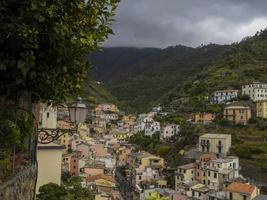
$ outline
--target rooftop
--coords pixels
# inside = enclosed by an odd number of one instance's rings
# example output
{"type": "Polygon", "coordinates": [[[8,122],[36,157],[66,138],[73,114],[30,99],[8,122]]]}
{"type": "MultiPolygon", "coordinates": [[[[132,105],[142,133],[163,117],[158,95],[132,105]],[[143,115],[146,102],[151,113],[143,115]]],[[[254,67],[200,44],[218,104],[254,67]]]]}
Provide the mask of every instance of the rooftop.
{"type": "Polygon", "coordinates": [[[229,134],[216,134],[206,133],[208,134],[204,134],[199,137],[202,138],[219,138],[217,139],[228,138],[232,136],[229,134]]]}
{"type": "Polygon", "coordinates": [[[195,168],[195,163],[189,163],[191,164],[181,165],[183,166],[178,166],[179,169],[190,169],[195,168]]]}
{"type": "Polygon", "coordinates": [[[227,106],[223,109],[250,109],[250,107],[248,106],[227,106]]]}
{"type": "Polygon", "coordinates": [[[224,90],[218,90],[214,92],[237,92],[239,90],[235,89],[226,89],[224,90]]]}
{"type": "Polygon", "coordinates": [[[234,182],[230,184],[226,189],[228,191],[240,193],[252,194],[252,193],[256,187],[255,185],[243,184],[245,183],[243,183],[234,182]]]}
{"type": "Polygon", "coordinates": [[[116,182],[114,178],[114,177],[101,174],[98,175],[90,176],[89,175],[86,179],[86,182],[93,182],[100,179],[103,179],[107,181],[115,183],[116,182]]]}

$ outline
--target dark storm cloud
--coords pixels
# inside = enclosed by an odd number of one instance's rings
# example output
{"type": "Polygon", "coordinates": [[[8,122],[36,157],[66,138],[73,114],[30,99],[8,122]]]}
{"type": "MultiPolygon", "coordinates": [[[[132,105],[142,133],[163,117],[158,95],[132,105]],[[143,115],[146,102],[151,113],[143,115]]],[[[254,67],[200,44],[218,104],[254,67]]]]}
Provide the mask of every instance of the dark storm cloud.
{"type": "Polygon", "coordinates": [[[172,45],[181,44],[192,46],[197,46],[203,43],[206,44],[211,42],[223,44],[238,41],[247,36],[252,35],[258,30],[266,28],[267,24],[267,0],[122,0],[117,10],[116,21],[113,25],[113,30],[115,35],[110,37],[104,46],[126,46],[149,47],[164,47],[172,45]]]}

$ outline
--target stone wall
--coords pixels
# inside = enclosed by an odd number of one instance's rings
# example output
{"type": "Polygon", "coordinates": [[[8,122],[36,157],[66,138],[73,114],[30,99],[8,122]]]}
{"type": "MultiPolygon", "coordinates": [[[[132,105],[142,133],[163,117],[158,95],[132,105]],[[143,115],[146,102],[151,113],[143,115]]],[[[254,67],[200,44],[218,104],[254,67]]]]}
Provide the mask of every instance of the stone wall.
{"type": "Polygon", "coordinates": [[[35,191],[35,186],[37,175],[37,168],[36,164],[26,168],[14,175],[8,180],[4,183],[0,185],[0,199],[3,200],[32,200],[34,199],[35,191]]]}

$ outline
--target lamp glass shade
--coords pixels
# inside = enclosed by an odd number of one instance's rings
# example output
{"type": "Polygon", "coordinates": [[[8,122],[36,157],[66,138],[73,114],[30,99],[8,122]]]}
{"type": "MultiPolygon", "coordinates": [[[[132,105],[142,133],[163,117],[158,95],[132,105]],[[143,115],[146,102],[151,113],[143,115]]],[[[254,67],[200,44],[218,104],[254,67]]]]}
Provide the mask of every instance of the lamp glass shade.
{"type": "Polygon", "coordinates": [[[79,102],[76,102],[72,104],[68,107],[69,111],[69,115],[70,119],[71,122],[76,124],[83,123],[85,121],[87,114],[88,109],[87,108],[85,104],[81,103],[81,101],[77,101],[79,102]]]}

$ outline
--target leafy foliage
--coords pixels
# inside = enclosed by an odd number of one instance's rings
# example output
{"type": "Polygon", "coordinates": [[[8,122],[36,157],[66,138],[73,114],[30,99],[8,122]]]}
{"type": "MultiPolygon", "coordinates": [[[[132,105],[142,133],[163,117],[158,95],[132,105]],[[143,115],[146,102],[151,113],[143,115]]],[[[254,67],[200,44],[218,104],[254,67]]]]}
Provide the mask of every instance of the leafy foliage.
{"type": "Polygon", "coordinates": [[[37,199],[40,200],[65,200],[66,192],[66,188],[65,190],[64,186],[60,186],[54,183],[51,183],[44,185],[39,188],[39,194],[37,195],[37,199]]]}
{"type": "Polygon", "coordinates": [[[41,100],[46,101],[50,100],[59,101],[65,100],[67,96],[75,94],[79,91],[81,82],[89,69],[89,65],[85,55],[94,51],[98,48],[99,43],[103,42],[112,31],[109,27],[117,4],[119,0],[105,0],[101,1],[95,0],[86,1],[76,0],[57,0],[53,1],[47,0],[4,0],[0,2],[0,47],[0,77],[1,81],[0,90],[0,96],[4,96],[9,99],[15,99],[21,91],[26,91],[32,94],[32,99],[35,101],[41,100]]]}
{"type": "Polygon", "coordinates": [[[146,48],[142,49],[134,48],[105,48],[101,51],[91,55],[90,58],[94,66],[93,71],[93,77],[97,80],[104,82],[113,95],[117,97],[120,102],[128,109],[132,108],[132,111],[137,111],[141,112],[150,108],[159,102],[163,100],[164,97],[169,95],[176,88],[182,88],[184,83],[189,80],[191,81],[193,76],[201,71],[205,67],[211,64],[212,60],[226,50],[229,46],[211,45],[197,48],[193,48],[182,46],[169,47],[165,49],[146,48]]]}
{"type": "Polygon", "coordinates": [[[38,200],[62,200],[60,199],[69,200],[92,200],[94,199],[92,195],[88,189],[84,188],[82,188],[81,183],[81,177],[75,177],[77,176],[71,177],[71,176],[67,174],[63,174],[62,179],[63,183],[60,187],[56,184],[52,183],[47,184],[41,187],[40,187],[38,196],[37,197],[38,200]]]}

